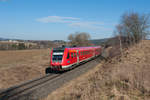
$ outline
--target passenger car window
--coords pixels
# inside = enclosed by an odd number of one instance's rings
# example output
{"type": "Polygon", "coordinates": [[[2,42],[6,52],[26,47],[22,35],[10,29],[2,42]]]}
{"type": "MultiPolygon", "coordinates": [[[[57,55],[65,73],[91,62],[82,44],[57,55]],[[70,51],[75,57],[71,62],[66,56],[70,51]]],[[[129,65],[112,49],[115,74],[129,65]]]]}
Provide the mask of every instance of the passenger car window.
{"type": "Polygon", "coordinates": [[[76,53],[74,53],[74,57],[76,57],[76,53]]]}
{"type": "Polygon", "coordinates": [[[67,58],[68,60],[70,56],[68,51],[67,58]]]}
{"type": "Polygon", "coordinates": [[[73,53],[71,53],[71,57],[73,58],[73,53]]]}
{"type": "Polygon", "coordinates": [[[85,51],[83,51],[83,55],[85,55],[85,51]]]}

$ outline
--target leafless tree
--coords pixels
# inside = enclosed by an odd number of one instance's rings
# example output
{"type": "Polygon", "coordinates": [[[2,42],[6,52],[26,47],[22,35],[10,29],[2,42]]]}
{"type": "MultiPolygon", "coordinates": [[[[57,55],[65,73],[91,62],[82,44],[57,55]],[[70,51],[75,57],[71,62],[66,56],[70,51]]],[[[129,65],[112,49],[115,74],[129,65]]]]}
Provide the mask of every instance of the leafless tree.
{"type": "Polygon", "coordinates": [[[88,33],[84,32],[76,32],[72,34],[71,33],[68,37],[69,42],[70,40],[70,45],[73,46],[86,46],[90,45],[89,38],[90,40],[90,35],[88,33]]]}
{"type": "Polygon", "coordinates": [[[131,45],[132,44],[137,43],[141,40],[145,39],[147,35],[149,35],[150,34],[149,30],[150,26],[150,16],[147,14],[140,14],[135,12],[131,12],[129,13],[124,13],[122,17],[121,16],[121,20],[120,25],[119,23],[116,27],[116,31],[120,37],[124,37],[126,38],[125,42],[126,40],[126,43],[131,45]]]}

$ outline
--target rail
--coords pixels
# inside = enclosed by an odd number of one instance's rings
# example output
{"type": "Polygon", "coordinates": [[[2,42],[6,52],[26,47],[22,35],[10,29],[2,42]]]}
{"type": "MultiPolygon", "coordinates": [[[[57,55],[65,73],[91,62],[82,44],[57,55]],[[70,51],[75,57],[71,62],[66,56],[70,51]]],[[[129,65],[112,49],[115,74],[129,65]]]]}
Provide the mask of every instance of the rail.
{"type": "Polygon", "coordinates": [[[35,88],[50,80],[51,80],[61,75],[62,74],[48,74],[46,75],[41,77],[33,80],[31,80],[16,86],[14,86],[5,90],[0,91],[0,100],[10,100],[16,97],[22,93],[34,88],[35,88]]]}

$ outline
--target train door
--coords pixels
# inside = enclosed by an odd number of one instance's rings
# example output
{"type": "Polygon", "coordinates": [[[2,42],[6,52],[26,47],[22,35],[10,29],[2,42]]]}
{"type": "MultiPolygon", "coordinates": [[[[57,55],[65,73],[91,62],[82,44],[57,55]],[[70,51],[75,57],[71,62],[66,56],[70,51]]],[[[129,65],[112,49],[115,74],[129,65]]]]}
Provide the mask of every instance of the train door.
{"type": "Polygon", "coordinates": [[[77,64],[79,64],[79,50],[77,50],[77,64]]]}
{"type": "Polygon", "coordinates": [[[93,49],[93,57],[95,57],[95,49],[93,49]]]}

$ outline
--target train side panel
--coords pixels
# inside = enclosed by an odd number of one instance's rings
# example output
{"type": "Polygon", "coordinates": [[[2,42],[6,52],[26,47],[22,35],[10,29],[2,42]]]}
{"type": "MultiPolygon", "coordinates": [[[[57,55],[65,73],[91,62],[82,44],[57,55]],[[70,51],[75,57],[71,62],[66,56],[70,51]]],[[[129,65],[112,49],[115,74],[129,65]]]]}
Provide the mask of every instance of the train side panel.
{"type": "Polygon", "coordinates": [[[77,51],[73,50],[66,49],[64,55],[62,64],[62,68],[68,68],[73,65],[77,63],[77,51]]]}
{"type": "Polygon", "coordinates": [[[65,48],[63,51],[63,53],[60,49],[61,52],[56,52],[56,50],[54,50],[54,53],[52,48],[51,55],[50,65],[52,69],[61,70],[65,70],[69,68],[72,68],[73,66],[78,64],[84,61],[90,60],[91,59],[101,54],[101,47],[81,47],[77,48],[78,47],[74,48],[65,48]],[[59,55],[60,54],[62,55],[59,55]],[[60,61],[57,61],[58,60],[60,61]]]}

